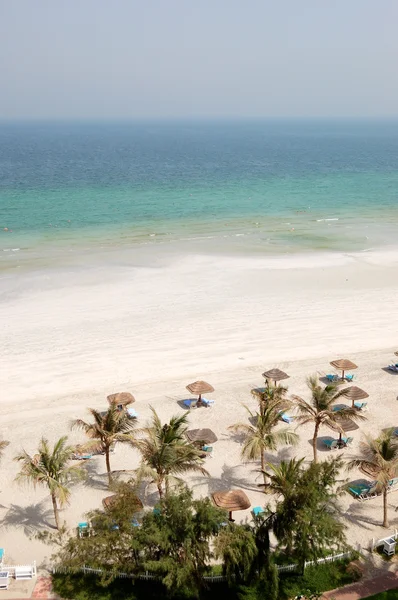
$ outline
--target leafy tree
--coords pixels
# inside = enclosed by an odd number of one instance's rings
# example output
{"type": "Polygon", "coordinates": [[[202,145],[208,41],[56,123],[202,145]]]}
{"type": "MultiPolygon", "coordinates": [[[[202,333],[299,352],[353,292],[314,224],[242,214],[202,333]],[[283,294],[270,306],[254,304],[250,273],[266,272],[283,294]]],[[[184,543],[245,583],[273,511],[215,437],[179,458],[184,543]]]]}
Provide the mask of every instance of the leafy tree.
{"type": "Polygon", "coordinates": [[[376,487],[382,494],[383,498],[383,527],[389,527],[388,516],[387,494],[391,486],[390,481],[398,476],[398,439],[394,437],[394,427],[380,434],[378,438],[374,439],[369,436],[366,437],[366,441],[360,443],[360,452],[362,456],[360,458],[350,461],[349,468],[353,468],[358,467],[371,474],[372,478],[377,482],[376,487]]]}
{"type": "Polygon", "coordinates": [[[297,479],[301,471],[304,459],[298,459],[294,458],[287,461],[283,461],[278,465],[268,462],[266,475],[268,481],[263,485],[265,493],[270,494],[275,494],[284,498],[293,492],[297,479]]]}
{"type": "Polygon", "coordinates": [[[253,576],[253,568],[254,562],[257,556],[257,548],[253,529],[248,525],[238,525],[229,521],[227,526],[223,527],[220,531],[214,542],[215,554],[217,558],[222,558],[223,562],[223,571],[230,585],[241,585],[250,582],[253,576]]]}
{"type": "Polygon", "coordinates": [[[84,477],[84,471],[82,467],[77,465],[70,465],[70,461],[75,449],[67,444],[67,437],[63,435],[54,445],[53,449],[50,448],[48,440],[43,437],[40,442],[37,455],[31,456],[24,450],[20,454],[15,457],[15,460],[21,462],[22,466],[20,471],[16,477],[17,481],[27,482],[31,484],[36,488],[37,485],[49,488],[53,506],[56,528],[60,530],[59,508],[69,503],[70,493],[69,485],[73,481],[84,477]]]}
{"type": "Polygon", "coordinates": [[[314,458],[314,462],[317,462],[317,441],[320,425],[330,426],[334,426],[342,431],[338,421],[343,418],[350,418],[353,420],[363,420],[366,418],[355,409],[351,407],[343,408],[337,411],[333,411],[333,405],[343,394],[345,390],[336,391],[336,384],[329,384],[324,387],[320,385],[317,375],[308,377],[307,382],[308,387],[311,392],[311,400],[308,402],[297,396],[293,397],[299,412],[297,419],[298,424],[314,423],[314,432],[312,441],[314,458]]]}
{"type": "Polygon", "coordinates": [[[300,437],[292,431],[284,429],[277,431],[273,431],[280,420],[281,404],[280,400],[268,404],[262,408],[260,413],[256,412],[252,413],[248,407],[245,407],[253,424],[238,423],[228,428],[235,432],[241,432],[245,434],[245,440],[243,445],[241,454],[243,459],[254,461],[260,459],[261,465],[261,469],[264,479],[264,484],[266,484],[267,476],[265,469],[265,460],[264,453],[268,450],[275,451],[280,444],[296,444],[300,437]]]}
{"type": "Polygon", "coordinates": [[[162,424],[155,410],[151,406],[152,420],[150,425],[139,432],[144,433],[144,437],[137,440],[133,445],[140,451],[142,463],[137,472],[138,478],[149,478],[156,484],[160,498],[169,491],[171,482],[182,482],[178,477],[190,471],[198,472],[208,476],[208,472],[204,468],[200,451],[185,439],[185,433],[187,429],[187,415],[172,417],[168,423],[162,424]]]}
{"type": "Polygon", "coordinates": [[[161,576],[163,584],[170,590],[197,595],[203,584],[203,577],[208,569],[210,560],[213,556],[211,542],[218,533],[226,518],[226,513],[212,504],[208,498],[197,500],[192,500],[192,492],[186,488],[180,488],[178,495],[170,493],[163,497],[158,506],[158,511],[146,513],[141,528],[137,530],[137,535],[145,549],[145,556],[144,567],[149,570],[161,576]]]}
{"type": "Polygon", "coordinates": [[[87,422],[81,419],[74,420],[71,424],[72,429],[82,429],[93,442],[86,447],[96,451],[105,454],[106,467],[108,476],[109,487],[112,482],[112,476],[110,462],[110,452],[116,443],[131,443],[132,439],[132,435],[135,425],[135,421],[129,418],[125,411],[119,411],[115,404],[111,404],[108,410],[103,413],[91,408],[88,409],[90,414],[93,418],[93,422],[87,422]]]}
{"type": "Polygon", "coordinates": [[[338,481],[338,475],[342,465],[341,459],[336,459],[318,464],[314,462],[306,469],[302,468],[293,490],[287,496],[277,503],[273,525],[273,530],[278,540],[280,548],[291,548],[303,572],[306,561],[317,560],[326,551],[344,546],[345,542],[344,529],[339,519],[339,513],[337,499],[341,492],[340,487],[336,488],[338,481]]]}

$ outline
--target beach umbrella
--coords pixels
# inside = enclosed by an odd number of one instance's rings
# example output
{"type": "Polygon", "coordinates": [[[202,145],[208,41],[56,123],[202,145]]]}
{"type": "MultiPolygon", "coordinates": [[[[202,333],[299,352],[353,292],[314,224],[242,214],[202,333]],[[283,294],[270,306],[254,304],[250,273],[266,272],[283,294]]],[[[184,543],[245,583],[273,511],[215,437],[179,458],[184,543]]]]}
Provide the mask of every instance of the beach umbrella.
{"type": "Polygon", "coordinates": [[[394,354],[396,356],[398,356],[398,351],[395,351],[394,354]]]}
{"type": "Polygon", "coordinates": [[[328,427],[334,431],[339,432],[339,442],[341,442],[342,434],[348,432],[353,431],[359,429],[359,425],[352,420],[351,418],[342,416],[336,415],[336,422],[329,422],[328,427]]]}
{"type": "MultiPolygon", "coordinates": [[[[102,501],[103,507],[106,509],[111,509],[123,496],[123,494],[114,494],[104,498],[102,501]]],[[[141,500],[140,500],[137,495],[134,499],[134,503],[135,503],[137,508],[141,509],[143,508],[143,504],[141,500]]]]}
{"type": "Polygon", "coordinates": [[[118,392],[120,393],[115,393],[107,396],[107,399],[110,405],[115,404],[120,409],[136,401],[135,400],[134,396],[130,393],[126,392],[118,392]]]}
{"type": "Polygon", "coordinates": [[[262,375],[265,379],[269,380],[273,380],[275,384],[276,385],[278,381],[281,381],[286,379],[290,377],[289,375],[277,368],[274,368],[270,370],[263,373],[262,375]]]}
{"type": "Polygon", "coordinates": [[[354,409],[354,402],[357,401],[364,399],[369,397],[369,394],[360,388],[356,386],[351,386],[347,388],[346,388],[341,392],[343,396],[352,401],[352,406],[354,409]]]}
{"type": "Polygon", "coordinates": [[[229,520],[233,522],[232,515],[232,511],[243,510],[250,508],[251,504],[249,499],[243,490],[237,489],[236,490],[222,491],[213,492],[212,496],[214,503],[219,507],[224,509],[228,511],[229,515],[229,520]]]}
{"type": "Polygon", "coordinates": [[[200,380],[193,383],[187,385],[186,388],[188,391],[195,395],[198,395],[198,400],[200,403],[202,394],[214,392],[214,388],[208,383],[200,380]]]}
{"type": "Polygon", "coordinates": [[[218,439],[215,433],[210,429],[195,429],[186,431],[186,436],[190,442],[202,442],[206,444],[210,444],[216,442],[218,439]]]}
{"type": "Polygon", "coordinates": [[[344,375],[345,371],[349,370],[353,370],[359,367],[356,367],[358,366],[348,359],[338,359],[331,362],[330,361],[330,365],[334,367],[338,370],[342,370],[342,379],[344,379],[344,375]]]}

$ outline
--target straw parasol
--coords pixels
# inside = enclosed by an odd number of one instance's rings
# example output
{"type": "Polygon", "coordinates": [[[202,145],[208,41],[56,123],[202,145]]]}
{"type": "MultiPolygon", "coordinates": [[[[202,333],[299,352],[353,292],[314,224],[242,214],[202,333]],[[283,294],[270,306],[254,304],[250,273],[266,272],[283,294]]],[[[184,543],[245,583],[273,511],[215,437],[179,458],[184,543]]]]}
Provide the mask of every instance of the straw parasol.
{"type": "Polygon", "coordinates": [[[339,432],[339,442],[341,442],[342,434],[347,432],[352,431],[359,429],[359,425],[354,422],[353,420],[348,417],[344,417],[342,416],[336,415],[336,423],[330,422],[327,426],[334,431],[339,432]]]}
{"type": "Polygon", "coordinates": [[[118,392],[120,393],[115,393],[107,396],[107,399],[110,405],[114,404],[123,407],[136,401],[134,397],[131,393],[127,392],[118,392]]]}
{"type": "Polygon", "coordinates": [[[269,379],[274,381],[275,385],[276,385],[278,381],[281,381],[286,379],[290,377],[289,375],[277,368],[274,368],[270,370],[263,373],[262,375],[265,379],[269,380],[269,379]]]}
{"type": "Polygon", "coordinates": [[[351,386],[349,387],[344,389],[341,393],[343,396],[352,401],[352,406],[354,409],[354,402],[360,400],[364,399],[369,397],[369,394],[360,388],[356,386],[351,386]]]}
{"type": "MultiPolygon", "coordinates": [[[[123,494],[114,494],[103,498],[102,503],[105,509],[111,509],[123,496],[123,494]]],[[[134,500],[137,507],[138,508],[142,509],[143,508],[143,504],[141,500],[140,500],[137,495],[134,500]]]]}
{"type": "Polygon", "coordinates": [[[342,370],[342,379],[344,379],[344,375],[345,371],[349,370],[353,370],[359,367],[356,367],[358,366],[348,359],[338,359],[331,362],[330,361],[330,365],[334,367],[338,370],[342,370]]]}
{"type": "Polygon", "coordinates": [[[218,439],[215,433],[210,429],[200,429],[188,430],[185,434],[189,441],[193,442],[202,442],[208,444],[216,442],[218,439]]]}
{"type": "Polygon", "coordinates": [[[249,499],[243,490],[237,489],[236,490],[222,491],[213,492],[212,497],[214,502],[217,506],[226,510],[229,512],[229,520],[232,521],[232,511],[243,510],[250,508],[251,504],[249,499]]]}
{"type": "Polygon", "coordinates": [[[398,356],[398,351],[395,351],[394,354],[396,356],[398,356]]]}
{"type": "Polygon", "coordinates": [[[202,394],[214,392],[214,388],[208,383],[200,380],[193,383],[187,385],[186,388],[188,391],[195,395],[198,395],[198,400],[200,403],[202,394]]]}

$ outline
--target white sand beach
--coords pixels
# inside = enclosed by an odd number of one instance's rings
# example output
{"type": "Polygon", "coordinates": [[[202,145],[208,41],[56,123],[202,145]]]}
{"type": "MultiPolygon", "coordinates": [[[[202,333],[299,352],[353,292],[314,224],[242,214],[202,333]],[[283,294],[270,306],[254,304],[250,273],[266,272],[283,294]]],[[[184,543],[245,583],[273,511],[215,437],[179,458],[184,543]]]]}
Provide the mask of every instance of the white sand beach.
{"type": "MultiPolygon", "coordinates": [[[[338,452],[348,459],[355,455],[362,436],[390,426],[398,426],[398,376],[382,369],[393,361],[393,351],[398,349],[398,275],[398,252],[386,251],[346,255],[316,255],[268,258],[192,254],[184,256],[161,254],[158,259],[135,260],[129,254],[94,266],[3,276],[0,280],[0,346],[2,355],[0,377],[0,437],[11,442],[1,463],[0,520],[1,524],[0,547],[5,548],[7,561],[18,563],[35,560],[40,566],[53,551],[40,542],[28,538],[32,533],[53,523],[51,502],[45,490],[22,488],[13,481],[19,466],[11,459],[22,447],[33,453],[42,434],[51,441],[68,432],[72,442],[85,440],[82,433],[68,431],[70,419],[86,416],[86,407],[107,408],[106,395],[120,390],[134,393],[139,425],[146,423],[153,405],[163,420],[184,410],[178,402],[189,396],[184,385],[199,378],[208,381],[215,387],[213,408],[192,409],[188,418],[192,427],[212,427],[220,440],[214,444],[214,456],[205,462],[211,477],[187,476],[196,496],[204,496],[218,489],[243,487],[255,507],[269,500],[257,489],[257,463],[242,464],[239,441],[227,430],[228,426],[247,417],[242,402],[256,408],[249,389],[263,384],[261,374],[266,368],[280,367],[291,376],[287,383],[290,393],[307,396],[305,376],[333,372],[329,361],[347,356],[358,365],[354,382],[369,393],[367,419],[353,434],[353,446],[338,452]]],[[[361,503],[347,495],[341,500],[349,543],[367,546],[372,537],[384,537],[381,498],[361,503]]],[[[101,499],[107,495],[104,458],[100,456],[89,461],[87,481],[74,488],[70,504],[61,514],[71,528],[84,518],[85,512],[101,505],[101,499]]],[[[293,456],[311,458],[312,426],[298,428],[301,443],[295,448],[284,447],[268,459],[276,461],[293,456]]],[[[134,469],[138,464],[138,454],[130,448],[118,446],[112,456],[113,470],[134,469]]],[[[389,495],[391,530],[398,525],[398,492],[389,495]]],[[[152,507],[158,496],[150,485],[142,501],[152,507]]],[[[234,514],[236,520],[250,519],[250,510],[234,514]]],[[[331,452],[320,450],[320,459],[327,458],[331,452]]],[[[354,472],[348,476],[355,480],[360,474],[354,472]]],[[[320,436],[331,436],[327,429],[320,436]]]]}

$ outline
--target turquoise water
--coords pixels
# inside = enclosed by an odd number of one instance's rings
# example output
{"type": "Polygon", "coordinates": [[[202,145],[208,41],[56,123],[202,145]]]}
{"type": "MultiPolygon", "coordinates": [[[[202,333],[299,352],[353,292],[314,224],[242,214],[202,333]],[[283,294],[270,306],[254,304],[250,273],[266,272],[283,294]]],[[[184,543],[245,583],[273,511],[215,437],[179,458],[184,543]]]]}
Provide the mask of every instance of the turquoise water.
{"type": "Polygon", "coordinates": [[[0,124],[0,268],[11,268],[80,255],[82,250],[94,253],[99,249],[171,244],[179,242],[198,243],[211,250],[265,253],[287,253],[325,250],[358,251],[396,243],[398,231],[398,122],[300,121],[200,122],[76,124],[0,124]]]}

